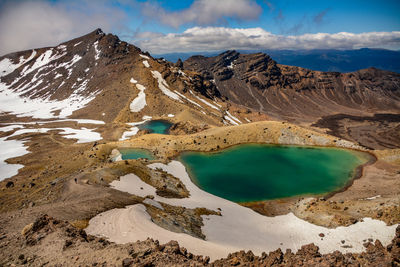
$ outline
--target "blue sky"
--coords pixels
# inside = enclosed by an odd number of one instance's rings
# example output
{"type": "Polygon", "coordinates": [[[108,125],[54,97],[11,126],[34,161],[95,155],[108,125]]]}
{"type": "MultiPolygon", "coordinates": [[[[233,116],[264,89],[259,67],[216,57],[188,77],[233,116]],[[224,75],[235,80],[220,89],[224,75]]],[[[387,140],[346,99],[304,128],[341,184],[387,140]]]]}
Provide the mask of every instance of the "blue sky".
{"type": "Polygon", "coordinates": [[[327,0],[323,1],[297,0],[186,0],[178,1],[160,0],[0,0],[0,54],[35,47],[54,45],[87,33],[98,27],[153,53],[208,51],[230,49],[260,50],[265,49],[355,49],[363,47],[395,49],[400,49],[400,0],[383,0],[379,1],[365,0],[327,0]]]}
{"type": "MultiPolygon", "coordinates": [[[[400,0],[385,0],[381,1],[371,0],[325,0],[320,1],[310,0],[296,0],[262,1],[255,1],[263,10],[257,18],[246,20],[239,20],[227,17],[225,22],[217,23],[210,23],[210,25],[219,25],[244,28],[261,27],[270,32],[277,34],[298,34],[323,32],[327,33],[348,32],[356,33],[378,31],[400,31],[400,0]]],[[[132,28],[140,28],[144,30],[156,31],[165,33],[172,32],[181,32],[189,27],[196,26],[196,23],[188,23],[181,26],[177,29],[173,27],[169,27],[140,16],[136,18],[132,18],[131,25],[132,28]]],[[[161,6],[166,10],[171,12],[182,11],[189,8],[193,4],[194,0],[174,1],[161,0],[159,1],[150,1],[161,6]]],[[[127,12],[132,12],[131,8],[125,6],[127,12]]]]}

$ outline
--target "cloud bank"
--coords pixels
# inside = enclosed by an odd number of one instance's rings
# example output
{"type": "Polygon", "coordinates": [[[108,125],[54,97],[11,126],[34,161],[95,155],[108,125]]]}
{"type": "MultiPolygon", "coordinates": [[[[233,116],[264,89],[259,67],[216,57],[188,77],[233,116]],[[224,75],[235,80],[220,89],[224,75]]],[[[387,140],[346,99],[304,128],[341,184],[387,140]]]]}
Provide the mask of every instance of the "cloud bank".
{"type": "Polygon", "coordinates": [[[143,14],[148,17],[159,20],[163,24],[177,28],[182,25],[190,23],[193,23],[197,25],[211,25],[223,23],[229,18],[236,20],[252,20],[257,19],[262,12],[262,8],[255,1],[245,0],[225,0],[221,1],[217,0],[195,0],[189,8],[175,12],[170,12],[159,6],[153,3],[145,3],[142,9],[143,14]]]}
{"type": "Polygon", "coordinates": [[[286,49],[355,49],[365,47],[381,47],[400,49],[400,31],[388,32],[371,32],[358,34],[343,32],[333,34],[323,33],[296,35],[285,36],[270,33],[261,28],[249,28],[243,29],[237,28],[215,27],[193,27],[181,33],[172,33],[164,35],[152,35],[148,33],[142,36],[153,36],[153,38],[138,40],[136,45],[155,54],[178,52],[193,52],[216,51],[232,49],[243,50],[286,49]]]}
{"type": "MultiPolygon", "coordinates": [[[[44,0],[0,0],[0,55],[23,50],[41,47],[52,46],[88,33],[99,27],[105,31],[117,34],[126,41],[133,41],[137,46],[156,54],[176,52],[192,52],[217,51],[229,49],[248,50],[281,49],[353,49],[362,47],[400,49],[400,32],[371,32],[355,34],[343,32],[332,34],[323,33],[298,35],[299,29],[303,29],[305,22],[301,21],[288,30],[282,31],[285,35],[273,34],[262,28],[231,28],[226,25],[233,21],[257,20],[263,11],[261,6],[255,1],[247,0],[195,0],[188,8],[174,12],[166,10],[154,1],[122,0],[60,0],[56,1],[44,0]],[[184,25],[191,28],[179,33],[156,33],[153,29],[162,24],[178,28],[184,25]],[[151,21],[151,30],[141,32],[140,28],[144,25],[148,25],[151,21]],[[131,25],[132,20],[140,23],[135,26],[131,25]],[[146,23],[142,21],[147,19],[152,19],[146,23]],[[129,27],[137,27],[136,30],[129,27]]],[[[312,18],[306,17],[315,24],[322,24],[326,22],[326,16],[330,9],[325,9],[312,18]]],[[[280,9],[274,20],[283,27],[285,17],[280,9]]],[[[274,5],[266,1],[271,13],[275,10],[274,5]]]]}
{"type": "Polygon", "coordinates": [[[72,0],[63,2],[51,3],[44,1],[9,1],[0,8],[0,55],[23,50],[40,47],[56,45],[61,42],[69,40],[88,33],[100,27],[105,31],[122,28],[126,17],[125,13],[119,9],[114,8],[108,1],[93,1],[86,0],[82,1],[72,0]]]}

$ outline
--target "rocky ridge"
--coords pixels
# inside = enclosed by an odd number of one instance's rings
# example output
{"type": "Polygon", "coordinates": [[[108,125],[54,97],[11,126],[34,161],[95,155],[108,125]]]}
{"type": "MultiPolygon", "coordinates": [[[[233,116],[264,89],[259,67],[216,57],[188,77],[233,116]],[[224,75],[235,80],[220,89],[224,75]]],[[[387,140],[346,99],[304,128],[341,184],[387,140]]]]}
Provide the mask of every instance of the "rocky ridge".
{"type": "MultiPolygon", "coordinates": [[[[301,124],[309,124],[325,117],[340,113],[349,115],[366,117],[379,113],[388,113],[399,114],[400,106],[400,74],[392,72],[371,68],[349,73],[327,72],[314,71],[298,67],[281,65],[277,63],[267,55],[262,53],[250,54],[241,54],[235,51],[227,51],[217,56],[213,57],[193,56],[183,62],[184,69],[193,71],[198,73],[217,87],[222,96],[239,105],[264,113],[279,120],[285,120],[301,124]]],[[[398,147],[400,143],[391,141],[382,147],[398,147]]],[[[372,144],[372,148],[381,148],[379,144],[372,144]]],[[[389,122],[385,120],[384,124],[390,124],[389,127],[396,127],[389,122]]],[[[346,124],[357,125],[350,122],[346,124]]],[[[360,138],[355,138],[357,142],[360,138]]]]}
{"type": "Polygon", "coordinates": [[[400,226],[396,229],[396,234],[391,243],[386,248],[377,240],[373,243],[367,239],[365,245],[366,251],[362,253],[351,253],[343,254],[338,251],[322,255],[314,244],[304,245],[295,253],[289,250],[283,253],[280,249],[257,256],[250,251],[242,251],[230,254],[225,258],[211,262],[208,257],[193,255],[175,241],[171,241],[166,244],[161,244],[157,241],[150,239],[122,245],[113,244],[102,238],[87,235],[84,231],[73,226],[67,222],[58,220],[43,214],[24,228],[16,241],[26,248],[23,254],[3,256],[2,264],[27,264],[31,266],[54,265],[52,266],[70,265],[107,266],[111,265],[134,266],[400,266],[400,226]]]}

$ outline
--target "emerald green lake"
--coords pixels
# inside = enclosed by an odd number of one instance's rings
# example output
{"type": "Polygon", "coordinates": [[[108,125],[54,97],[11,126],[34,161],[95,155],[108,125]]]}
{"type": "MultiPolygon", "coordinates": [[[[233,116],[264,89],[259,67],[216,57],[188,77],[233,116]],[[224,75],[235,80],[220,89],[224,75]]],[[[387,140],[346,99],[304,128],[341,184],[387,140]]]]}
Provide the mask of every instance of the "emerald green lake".
{"type": "Polygon", "coordinates": [[[141,130],[145,129],[150,131],[150,133],[164,134],[168,134],[169,129],[172,125],[173,124],[168,121],[164,120],[153,120],[144,123],[138,126],[141,130]]]}
{"type": "Polygon", "coordinates": [[[246,144],[233,147],[216,153],[186,152],[179,157],[189,172],[193,182],[202,189],[210,193],[235,202],[247,202],[281,198],[302,195],[317,195],[335,191],[344,187],[355,174],[356,168],[369,160],[370,156],[366,153],[336,148],[317,148],[294,146],[282,146],[251,144],[246,144]]]}
{"type": "Polygon", "coordinates": [[[119,149],[120,152],[123,160],[131,159],[146,158],[151,160],[155,158],[154,157],[150,151],[143,149],[132,149],[128,148],[130,149],[119,149]]]}

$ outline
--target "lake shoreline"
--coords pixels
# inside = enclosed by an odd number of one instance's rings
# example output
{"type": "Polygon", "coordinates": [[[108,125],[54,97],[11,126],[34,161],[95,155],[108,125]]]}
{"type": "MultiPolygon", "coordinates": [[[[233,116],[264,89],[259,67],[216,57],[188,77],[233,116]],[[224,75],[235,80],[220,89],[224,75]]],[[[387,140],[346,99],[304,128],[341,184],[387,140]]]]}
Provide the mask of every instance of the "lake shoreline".
{"type": "MultiPolygon", "coordinates": [[[[323,133],[286,122],[272,121],[263,121],[235,126],[230,126],[215,128],[210,128],[200,132],[187,135],[163,135],[153,134],[139,135],[132,139],[121,142],[112,142],[100,146],[100,157],[107,157],[113,148],[142,148],[150,150],[155,155],[157,159],[148,163],[160,162],[167,163],[179,157],[180,153],[186,151],[217,152],[230,147],[243,144],[260,144],[300,146],[304,147],[339,148],[347,149],[351,151],[367,153],[377,160],[374,164],[372,161],[363,166],[362,172],[355,173],[352,181],[348,183],[346,187],[332,192],[329,196],[330,201],[319,201],[313,209],[314,213],[301,211],[302,215],[296,211],[296,201],[307,196],[266,201],[255,203],[250,209],[267,216],[277,216],[292,211],[299,217],[322,226],[334,227],[348,225],[364,216],[381,219],[390,224],[396,222],[396,216],[389,215],[396,211],[389,210],[381,218],[376,211],[382,209],[381,202],[387,202],[390,208],[396,209],[393,203],[397,197],[393,192],[397,192],[394,185],[399,183],[393,181],[390,174],[394,171],[385,162],[386,154],[378,153],[381,151],[370,151],[348,141],[323,133]],[[358,200],[379,194],[386,198],[367,202],[358,200]],[[339,204],[340,200],[341,210],[335,210],[335,201],[339,204]],[[332,215],[319,218],[320,214],[328,213],[332,215]],[[343,211],[345,207],[349,209],[343,211]]],[[[326,194],[317,197],[327,198],[326,194]]]]}
{"type": "MultiPolygon", "coordinates": [[[[275,144],[255,143],[247,143],[245,144],[241,144],[235,145],[215,151],[181,151],[175,160],[178,160],[184,164],[193,183],[202,188],[200,184],[199,178],[195,175],[191,165],[183,159],[184,154],[193,153],[198,156],[202,155],[206,157],[218,154],[222,154],[224,152],[233,152],[239,153],[238,150],[242,148],[250,148],[247,146],[260,146],[259,148],[263,147],[280,148],[284,149],[286,148],[291,149],[295,148],[300,149],[320,150],[325,152],[329,149],[349,153],[360,160],[360,161],[365,163],[356,166],[352,171],[352,176],[347,179],[346,183],[342,186],[329,192],[321,193],[303,193],[285,197],[274,197],[252,201],[239,201],[231,199],[233,201],[239,204],[249,204],[263,201],[278,200],[305,197],[322,197],[326,199],[331,196],[339,192],[342,192],[352,185],[355,179],[359,179],[363,174],[363,167],[372,164],[376,161],[376,157],[372,157],[370,153],[365,153],[365,151],[358,151],[342,148],[334,147],[312,146],[290,145],[275,144]],[[365,162],[366,157],[369,159],[365,162]]],[[[293,151],[293,153],[299,153],[299,151],[293,151]]],[[[203,190],[207,190],[204,187],[203,190]]]]}

